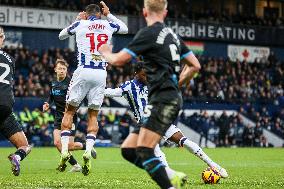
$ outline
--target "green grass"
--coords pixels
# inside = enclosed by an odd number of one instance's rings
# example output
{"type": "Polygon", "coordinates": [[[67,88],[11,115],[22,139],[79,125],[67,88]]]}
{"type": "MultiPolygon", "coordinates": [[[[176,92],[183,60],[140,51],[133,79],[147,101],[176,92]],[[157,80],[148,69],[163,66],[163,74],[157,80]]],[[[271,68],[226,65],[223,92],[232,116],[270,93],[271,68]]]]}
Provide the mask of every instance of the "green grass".
{"type": "MultiPolygon", "coordinates": [[[[0,148],[0,189],[7,188],[12,189],[23,188],[27,189],[36,188],[42,189],[53,188],[96,188],[100,189],[121,188],[129,189],[142,188],[148,189],[153,188],[158,188],[155,184],[145,172],[133,166],[122,159],[119,148],[98,148],[98,159],[93,161],[93,166],[92,173],[88,176],[83,176],[82,173],[58,173],[55,169],[59,160],[59,153],[53,148],[34,148],[31,154],[22,163],[22,171],[19,177],[13,176],[10,170],[10,165],[6,157],[15,150],[11,148],[0,148]]],[[[166,154],[171,167],[174,169],[187,173],[190,181],[187,188],[218,188],[222,189],[235,188],[251,189],[260,188],[284,188],[284,149],[263,149],[247,148],[225,149],[221,148],[217,149],[205,149],[206,153],[212,157],[216,161],[226,168],[230,175],[230,179],[221,179],[220,183],[216,185],[206,185],[202,183],[201,177],[201,173],[207,166],[197,158],[190,154],[184,149],[162,149],[166,154]]],[[[75,153],[76,158],[81,162],[82,150],[75,153]]]]}

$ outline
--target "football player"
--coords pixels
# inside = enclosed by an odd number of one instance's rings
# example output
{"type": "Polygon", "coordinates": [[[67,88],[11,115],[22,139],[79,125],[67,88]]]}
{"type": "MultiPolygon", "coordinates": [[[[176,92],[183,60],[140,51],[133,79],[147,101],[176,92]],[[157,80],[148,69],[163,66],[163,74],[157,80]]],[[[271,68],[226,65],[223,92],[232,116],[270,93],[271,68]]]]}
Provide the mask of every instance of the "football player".
{"type": "Polygon", "coordinates": [[[92,148],[93,148],[98,130],[97,116],[103,101],[107,74],[106,70],[107,62],[97,50],[104,44],[110,44],[112,36],[115,33],[124,34],[128,32],[127,26],[120,20],[111,14],[108,8],[104,2],[100,2],[103,7],[101,12],[100,6],[93,4],[87,6],[84,12],[79,13],[76,21],[68,27],[62,30],[59,35],[59,39],[62,40],[74,35],[76,36],[76,40],[78,51],[78,66],[74,73],[69,86],[69,90],[67,94],[67,103],[61,127],[61,139],[62,147],[60,164],[63,165],[70,158],[70,154],[68,152],[68,148],[69,138],[71,134],[72,123],[73,117],[82,100],[86,97],[88,101],[88,118],[86,142],[86,149],[83,155],[84,164],[82,168],[82,173],[87,176],[90,172],[91,166],[91,160],[90,162],[92,148]],[[102,14],[108,19],[106,20],[101,19],[102,14]]]}

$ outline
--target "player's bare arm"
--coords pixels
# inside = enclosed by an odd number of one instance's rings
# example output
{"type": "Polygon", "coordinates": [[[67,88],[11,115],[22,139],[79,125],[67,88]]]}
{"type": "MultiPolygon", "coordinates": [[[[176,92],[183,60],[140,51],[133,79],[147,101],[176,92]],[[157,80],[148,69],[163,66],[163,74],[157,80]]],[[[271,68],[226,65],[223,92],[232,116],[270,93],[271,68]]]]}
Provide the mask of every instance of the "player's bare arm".
{"type": "Polygon", "coordinates": [[[182,61],[185,65],[180,75],[179,83],[179,87],[181,87],[185,84],[186,84],[194,77],[195,73],[199,72],[199,71],[201,68],[201,66],[198,60],[195,56],[195,55],[191,53],[191,54],[184,58],[182,61]]]}
{"type": "Polygon", "coordinates": [[[48,102],[44,102],[43,107],[43,112],[44,112],[48,111],[50,106],[48,102]]]}
{"type": "Polygon", "coordinates": [[[106,44],[105,44],[101,46],[98,51],[99,51],[104,58],[108,61],[108,63],[114,66],[122,66],[124,65],[132,59],[130,58],[132,58],[130,54],[124,51],[121,51],[117,53],[112,53],[112,49],[110,45],[106,44]]]}
{"type": "Polygon", "coordinates": [[[109,7],[104,3],[106,2],[102,1],[100,3],[102,7],[102,13],[106,18],[109,22],[111,22],[115,23],[119,25],[119,31],[118,29],[117,33],[122,34],[127,34],[128,32],[128,28],[126,24],[124,22],[117,18],[113,15],[111,13],[109,7]]]}
{"type": "Polygon", "coordinates": [[[102,13],[104,16],[108,16],[109,13],[110,15],[110,11],[109,8],[105,3],[106,2],[102,1],[99,3],[101,4],[103,8],[102,9],[102,13]]]}
{"type": "Polygon", "coordinates": [[[121,88],[116,88],[114,89],[110,88],[106,88],[105,91],[105,97],[112,97],[110,98],[115,97],[122,97],[122,94],[123,92],[121,88]]]}

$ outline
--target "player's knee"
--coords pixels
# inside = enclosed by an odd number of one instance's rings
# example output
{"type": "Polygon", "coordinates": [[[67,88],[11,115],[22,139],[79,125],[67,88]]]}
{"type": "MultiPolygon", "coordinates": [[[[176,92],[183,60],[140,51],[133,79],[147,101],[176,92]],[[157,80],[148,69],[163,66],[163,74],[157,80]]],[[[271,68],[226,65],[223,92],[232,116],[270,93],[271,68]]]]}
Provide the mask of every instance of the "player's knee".
{"type": "Polygon", "coordinates": [[[74,112],[75,113],[81,102],[82,101],[78,99],[78,100],[73,99],[75,100],[70,100],[66,105],[66,112],[74,112]]]}
{"type": "Polygon", "coordinates": [[[121,148],[121,153],[124,159],[125,159],[130,162],[134,163],[137,158],[136,153],[136,149],[134,148],[121,148]]]}
{"type": "Polygon", "coordinates": [[[155,170],[162,166],[164,166],[161,162],[159,158],[155,156],[154,151],[154,149],[145,147],[137,147],[136,151],[137,157],[141,159],[141,161],[142,165],[147,172],[151,174],[151,173],[155,172],[155,170]]]}
{"type": "Polygon", "coordinates": [[[146,147],[137,147],[136,149],[136,153],[137,157],[141,158],[141,160],[147,160],[148,158],[155,157],[154,150],[154,149],[146,147]]]}
{"type": "Polygon", "coordinates": [[[137,157],[136,152],[136,148],[121,148],[121,153],[124,159],[132,163],[138,167],[142,169],[143,169],[142,163],[140,158],[137,157]]]}
{"type": "Polygon", "coordinates": [[[65,113],[63,118],[62,121],[61,126],[61,130],[70,130],[72,129],[73,115],[70,113],[65,113]]]}
{"type": "Polygon", "coordinates": [[[74,148],[74,142],[69,142],[68,147],[69,150],[73,150],[74,148]]]}
{"type": "Polygon", "coordinates": [[[62,148],[61,147],[61,141],[59,140],[54,140],[54,144],[57,148],[58,149],[62,148]]]}
{"type": "Polygon", "coordinates": [[[61,125],[61,129],[64,130],[71,130],[72,127],[70,123],[65,121],[62,121],[61,125]]]}

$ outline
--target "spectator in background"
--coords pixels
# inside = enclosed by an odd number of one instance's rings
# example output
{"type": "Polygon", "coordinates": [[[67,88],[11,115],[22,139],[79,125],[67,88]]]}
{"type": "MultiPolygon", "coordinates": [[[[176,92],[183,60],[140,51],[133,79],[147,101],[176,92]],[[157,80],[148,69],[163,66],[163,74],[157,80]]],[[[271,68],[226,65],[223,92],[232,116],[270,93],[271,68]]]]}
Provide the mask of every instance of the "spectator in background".
{"type": "MultiPolygon", "coordinates": [[[[168,17],[178,19],[189,19],[201,22],[206,22],[218,24],[223,23],[232,24],[251,25],[275,27],[283,28],[284,24],[284,19],[275,15],[277,14],[271,14],[268,16],[259,17],[253,13],[247,14],[244,12],[237,11],[237,13],[231,14],[227,9],[222,9],[222,11],[218,11],[209,9],[204,11],[204,8],[198,9],[198,12],[195,12],[190,9],[184,7],[187,7],[188,1],[184,0],[179,0],[178,2],[173,0],[169,0],[169,4],[171,4],[168,9],[168,17]]],[[[0,5],[9,5],[21,7],[32,7],[65,10],[73,11],[77,11],[81,10],[90,3],[94,3],[94,1],[80,0],[82,1],[74,0],[52,0],[32,1],[0,0],[0,5]]],[[[140,11],[143,7],[143,0],[138,0],[134,1],[128,0],[105,0],[106,3],[111,5],[110,8],[115,14],[119,14],[133,16],[139,16],[140,11]]]]}
{"type": "MultiPolygon", "coordinates": [[[[244,103],[248,102],[253,103],[257,102],[262,104],[273,103],[279,106],[284,105],[284,80],[279,79],[284,77],[284,66],[275,58],[271,57],[267,60],[261,63],[256,62],[251,63],[236,61],[235,62],[221,58],[203,57],[198,57],[203,65],[204,69],[194,79],[190,88],[184,88],[184,100],[197,101],[197,102],[244,103]]],[[[20,97],[29,96],[46,97],[50,89],[47,83],[51,82],[53,74],[53,62],[58,58],[65,58],[69,61],[71,73],[76,65],[76,53],[68,49],[50,49],[39,52],[30,50],[26,48],[4,48],[7,52],[16,57],[17,66],[15,82],[15,95],[20,97]]],[[[106,70],[111,70],[108,75],[107,82],[107,87],[115,88],[121,83],[129,78],[132,73],[131,66],[119,68],[108,66],[106,70]]]]}
{"type": "Polygon", "coordinates": [[[205,138],[205,147],[208,147],[208,132],[210,128],[210,121],[209,116],[207,112],[208,111],[203,111],[205,112],[201,115],[201,119],[200,121],[201,125],[199,126],[201,126],[200,135],[199,146],[202,146],[202,138],[205,138]]]}
{"type": "Polygon", "coordinates": [[[254,130],[252,126],[251,125],[247,125],[247,127],[246,125],[244,129],[243,136],[244,146],[251,147],[253,146],[254,138],[254,130]]]}
{"type": "Polygon", "coordinates": [[[98,123],[99,125],[99,130],[97,136],[98,139],[104,140],[111,139],[111,137],[109,133],[108,132],[105,127],[107,126],[107,120],[105,116],[103,115],[101,115],[100,120],[98,123]]]}
{"type": "Polygon", "coordinates": [[[227,146],[228,144],[228,138],[229,122],[229,118],[226,112],[227,111],[223,111],[223,112],[219,119],[217,123],[219,127],[219,145],[222,146],[227,146]]]}
{"type": "Polygon", "coordinates": [[[262,128],[260,123],[258,122],[257,122],[255,127],[254,128],[254,146],[259,147],[261,146],[261,142],[262,142],[264,136],[263,135],[263,128],[262,128]]]}
{"type": "Polygon", "coordinates": [[[132,125],[132,119],[127,110],[123,116],[121,116],[119,127],[119,131],[121,135],[121,142],[123,142],[129,134],[130,128],[131,123],[132,125]]]}
{"type": "Polygon", "coordinates": [[[228,138],[228,145],[233,146],[236,144],[236,126],[235,124],[231,122],[232,123],[229,123],[228,138]]]}
{"type": "Polygon", "coordinates": [[[111,109],[108,111],[107,118],[108,123],[113,124],[114,124],[116,117],[116,116],[112,111],[111,109]]]}
{"type": "MultiPolygon", "coordinates": [[[[115,125],[119,125],[120,123],[121,116],[118,110],[115,112],[115,118],[114,123],[115,125]]],[[[127,113],[128,113],[128,112],[127,111],[127,113]]]]}
{"type": "MultiPolygon", "coordinates": [[[[192,102],[206,102],[210,103],[214,102],[223,103],[240,103],[244,104],[239,111],[241,114],[246,116],[255,122],[259,122],[261,128],[267,129],[284,138],[284,97],[283,93],[284,87],[284,70],[284,64],[278,60],[272,52],[269,58],[260,62],[249,63],[245,61],[233,61],[220,58],[216,58],[200,56],[199,58],[203,65],[204,70],[197,75],[192,83],[191,88],[185,88],[184,95],[184,100],[192,102]],[[273,104],[278,108],[272,111],[266,107],[268,103],[273,104]],[[253,104],[258,104],[258,106],[253,106],[253,104]]],[[[76,65],[76,53],[68,49],[50,49],[41,51],[33,50],[24,47],[22,48],[6,48],[4,49],[16,58],[17,65],[15,83],[15,97],[34,97],[44,97],[50,89],[47,84],[52,80],[53,72],[53,62],[58,58],[66,58],[70,64],[72,71],[76,65]]],[[[119,83],[128,79],[131,74],[131,66],[119,68],[108,66],[107,70],[113,70],[108,74],[107,85],[113,88],[117,87],[119,83]]],[[[220,122],[218,117],[215,121],[212,116],[209,118],[214,130],[213,139],[219,133],[221,145],[226,145],[226,137],[233,141],[233,135],[229,128],[229,124],[221,124],[223,117],[220,122]]],[[[24,110],[19,113],[19,118],[24,124],[24,130],[28,133],[27,136],[29,140],[34,134],[38,134],[35,124],[41,122],[41,118],[34,119],[31,115],[32,113],[28,110],[24,110]]],[[[200,121],[202,116],[196,113],[195,117],[184,118],[196,130],[201,127],[200,121]]],[[[238,121],[237,135],[235,137],[240,144],[243,140],[238,138],[244,125],[238,121]]],[[[119,115],[115,113],[114,124],[119,125],[119,115]]],[[[232,123],[230,117],[228,123],[232,123]]],[[[43,119],[46,120],[45,114],[43,119]]]]}
{"type": "Polygon", "coordinates": [[[260,139],[260,147],[269,147],[268,141],[267,141],[266,137],[262,135],[260,139]]]}

